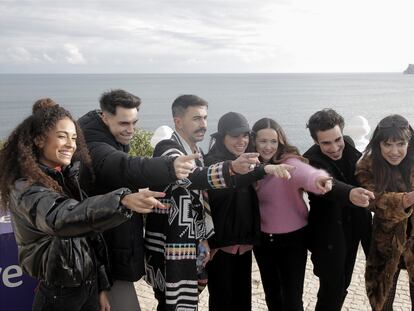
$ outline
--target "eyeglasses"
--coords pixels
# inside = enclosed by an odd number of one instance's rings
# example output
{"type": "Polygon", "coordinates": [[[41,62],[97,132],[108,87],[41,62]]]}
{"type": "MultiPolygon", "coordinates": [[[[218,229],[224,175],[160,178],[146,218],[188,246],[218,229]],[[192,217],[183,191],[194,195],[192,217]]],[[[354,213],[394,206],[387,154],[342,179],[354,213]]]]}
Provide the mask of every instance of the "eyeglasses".
{"type": "Polygon", "coordinates": [[[408,121],[404,118],[400,116],[391,116],[385,118],[379,122],[378,127],[379,128],[385,129],[386,128],[393,128],[393,127],[402,129],[406,129],[410,126],[409,125],[408,121]]]}

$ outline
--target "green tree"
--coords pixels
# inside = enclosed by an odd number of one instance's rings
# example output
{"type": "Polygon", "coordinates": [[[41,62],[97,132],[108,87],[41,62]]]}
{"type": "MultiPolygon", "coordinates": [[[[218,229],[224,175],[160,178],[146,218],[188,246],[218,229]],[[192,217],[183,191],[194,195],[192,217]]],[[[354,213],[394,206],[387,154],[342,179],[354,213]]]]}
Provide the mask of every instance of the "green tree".
{"type": "MultiPolygon", "coordinates": [[[[153,151],[154,148],[150,145],[150,139],[152,138],[153,134],[152,132],[143,130],[142,129],[138,129],[135,133],[133,139],[131,140],[130,147],[131,147],[130,151],[130,155],[137,156],[139,156],[152,157],[153,151]]],[[[0,149],[2,148],[5,141],[0,139],[0,149]]]]}
{"type": "Polygon", "coordinates": [[[150,139],[152,138],[153,134],[152,132],[143,130],[141,129],[137,129],[132,140],[131,139],[130,146],[131,148],[129,154],[133,156],[138,156],[151,157],[153,153],[154,148],[150,145],[150,139]]]}

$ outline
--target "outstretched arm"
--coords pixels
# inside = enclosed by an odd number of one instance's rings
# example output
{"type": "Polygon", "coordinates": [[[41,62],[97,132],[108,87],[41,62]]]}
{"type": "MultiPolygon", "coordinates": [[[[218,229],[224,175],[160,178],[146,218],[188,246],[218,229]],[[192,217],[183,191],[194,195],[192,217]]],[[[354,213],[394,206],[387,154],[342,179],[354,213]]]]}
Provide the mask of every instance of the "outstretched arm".
{"type": "MultiPolygon", "coordinates": [[[[233,186],[234,182],[232,176],[236,174],[245,174],[251,171],[250,165],[254,166],[259,162],[257,153],[248,153],[243,155],[232,161],[223,161],[203,167],[199,166],[195,166],[195,161],[198,159],[194,159],[194,169],[187,177],[176,182],[180,186],[192,189],[202,190],[213,189],[219,189],[233,186]]],[[[154,157],[161,156],[168,156],[172,157],[183,156],[184,152],[179,144],[172,140],[165,140],[156,145],[154,152],[154,157]]]]}
{"type": "Polygon", "coordinates": [[[412,192],[404,193],[406,192],[375,192],[375,185],[372,171],[367,160],[365,160],[358,163],[356,174],[358,181],[366,188],[374,193],[375,199],[370,201],[369,209],[382,218],[394,221],[400,221],[410,216],[412,212],[412,206],[414,203],[414,193],[412,192]]]}

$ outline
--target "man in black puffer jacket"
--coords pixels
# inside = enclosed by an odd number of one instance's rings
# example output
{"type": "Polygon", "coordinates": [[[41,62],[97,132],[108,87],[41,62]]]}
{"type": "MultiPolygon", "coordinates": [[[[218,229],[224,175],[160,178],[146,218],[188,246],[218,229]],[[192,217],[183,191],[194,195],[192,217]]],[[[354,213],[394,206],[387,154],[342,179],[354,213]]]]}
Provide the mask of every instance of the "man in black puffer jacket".
{"type": "MultiPolygon", "coordinates": [[[[139,98],[123,90],[113,90],[103,94],[100,100],[101,110],[91,111],[79,119],[92,160],[95,179],[94,183],[89,183],[91,178],[83,176],[83,184],[88,193],[92,195],[106,193],[123,186],[136,191],[140,188],[159,185],[166,185],[178,179],[185,178],[193,168],[192,160],[199,155],[193,155],[177,157],[144,158],[128,156],[129,144],[133,136],[138,118],[138,110],[141,102],[139,98]]],[[[144,273],[143,234],[143,219],[141,214],[134,213],[131,220],[103,234],[109,250],[111,269],[111,274],[114,284],[109,295],[112,310],[138,310],[139,306],[133,283],[141,278],[144,273]]],[[[144,209],[141,213],[149,213],[144,209]]]]}

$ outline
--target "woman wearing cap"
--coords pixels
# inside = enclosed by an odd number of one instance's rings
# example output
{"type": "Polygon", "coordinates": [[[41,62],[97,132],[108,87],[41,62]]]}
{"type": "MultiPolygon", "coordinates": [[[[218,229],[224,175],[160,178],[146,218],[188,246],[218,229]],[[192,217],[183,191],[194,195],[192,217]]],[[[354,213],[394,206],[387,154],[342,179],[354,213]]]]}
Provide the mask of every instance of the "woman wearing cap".
{"type": "Polygon", "coordinates": [[[361,160],[357,163],[356,176],[363,187],[374,192],[376,198],[370,203],[369,209],[374,213],[371,244],[367,259],[365,276],[367,293],[372,309],[376,311],[381,310],[392,310],[398,278],[401,268],[407,269],[410,281],[411,308],[414,309],[414,218],[413,214],[414,198],[414,131],[405,118],[399,115],[390,115],[381,120],[375,130],[361,160]]]}
{"type": "Polygon", "coordinates": [[[86,167],[90,167],[90,161],[81,131],[69,112],[57,105],[50,99],[38,100],[33,107],[33,113],[22,122],[11,134],[0,151],[0,194],[4,208],[11,212],[14,231],[19,252],[19,262],[24,272],[40,281],[33,303],[33,310],[100,310],[109,311],[110,307],[105,293],[110,287],[107,271],[107,258],[106,247],[100,232],[115,227],[128,220],[132,215],[132,210],[142,212],[146,209],[150,212],[153,206],[162,206],[153,196],[164,196],[164,193],[151,192],[131,194],[129,189],[121,188],[107,194],[86,198],[78,183],[79,169],[79,162],[72,161],[73,157],[82,160],[86,167]]]}
{"type": "MultiPolygon", "coordinates": [[[[260,217],[257,197],[253,183],[267,174],[272,174],[282,178],[290,178],[289,170],[293,168],[288,165],[261,165],[252,168],[252,172],[243,176],[239,175],[233,175],[235,187],[231,189],[211,190],[208,194],[215,230],[215,234],[209,241],[212,260],[207,264],[209,296],[209,310],[251,310],[251,279],[252,247],[260,241],[260,217]]],[[[245,152],[249,144],[250,129],[246,118],[239,113],[229,112],[221,117],[218,124],[218,132],[212,135],[216,142],[204,159],[207,165],[226,160],[231,160],[245,152]]]]}
{"type": "Polygon", "coordinates": [[[262,118],[255,123],[252,129],[253,142],[262,162],[276,164],[288,164],[295,167],[289,180],[284,180],[270,176],[266,176],[257,183],[256,189],[259,201],[261,221],[261,240],[259,245],[254,247],[254,252],[260,272],[267,305],[270,311],[279,310],[293,310],[298,311],[303,310],[302,296],[307,257],[306,230],[308,214],[308,209],[303,199],[303,191],[310,191],[316,194],[323,194],[330,190],[332,185],[330,177],[325,171],[313,168],[300,154],[297,148],[289,143],[285,134],[280,125],[271,118],[262,118]]]}

